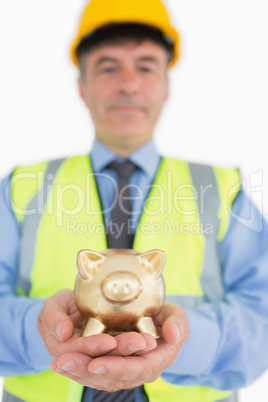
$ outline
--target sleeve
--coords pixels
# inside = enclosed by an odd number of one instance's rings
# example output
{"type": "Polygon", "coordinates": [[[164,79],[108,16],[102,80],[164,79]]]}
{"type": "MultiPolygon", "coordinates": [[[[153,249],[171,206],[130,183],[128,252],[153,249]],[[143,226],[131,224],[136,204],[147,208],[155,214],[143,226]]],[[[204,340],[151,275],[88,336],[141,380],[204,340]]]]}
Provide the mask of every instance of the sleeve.
{"type": "Polygon", "coordinates": [[[237,389],[245,386],[252,382],[268,368],[268,226],[261,214],[251,202],[244,192],[240,191],[232,207],[230,224],[226,236],[220,244],[219,249],[223,272],[223,279],[225,290],[225,299],[218,303],[204,303],[194,309],[186,309],[190,325],[190,335],[185,345],[178,354],[174,364],[163,373],[163,379],[176,385],[198,385],[223,390],[237,389]]]}
{"type": "Polygon", "coordinates": [[[16,286],[17,272],[20,244],[20,228],[11,208],[10,185],[11,176],[7,176],[0,184],[0,323],[0,375],[7,376],[36,373],[49,369],[52,358],[47,351],[37,328],[37,319],[44,303],[44,299],[33,299],[26,297],[18,296],[16,292],[16,286]]]}

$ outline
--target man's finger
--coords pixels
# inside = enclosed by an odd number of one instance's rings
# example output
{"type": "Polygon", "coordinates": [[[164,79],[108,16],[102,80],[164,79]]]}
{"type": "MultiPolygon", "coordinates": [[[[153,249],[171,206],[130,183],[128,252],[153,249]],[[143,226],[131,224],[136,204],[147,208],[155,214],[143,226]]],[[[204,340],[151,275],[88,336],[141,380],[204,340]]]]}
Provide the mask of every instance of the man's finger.
{"type": "Polygon", "coordinates": [[[45,301],[43,308],[39,315],[38,322],[38,328],[41,335],[43,339],[47,338],[50,334],[54,335],[57,339],[63,342],[70,338],[72,336],[74,327],[71,319],[69,316],[68,312],[73,309],[74,297],[72,291],[65,290],[67,291],[61,291],[56,294],[45,301]]]}
{"type": "Polygon", "coordinates": [[[184,315],[185,314],[185,310],[181,307],[177,305],[170,303],[166,302],[161,309],[160,313],[158,315],[155,320],[155,321],[158,325],[162,325],[164,321],[168,318],[172,316],[177,316],[179,317],[184,315]]]}
{"type": "Polygon", "coordinates": [[[89,362],[88,369],[91,373],[115,380],[133,381],[137,381],[141,383],[145,381],[152,381],[160,375],[164,369],[172,364],[177,354],[177,348],[173,345],[169,345],[163,340],[159,340],[157,348],[145,354],[138,356],[133,355],[124,357],[120,356],[102,356],[89,362]]]}
{"type": "Polygon", "coordinates": [[[116,339],[111,336],[107,334],[101,334],[99,335],[93,335],[89,337],[82,337],[80,336],[74,337],[66,342],[62,343],[58,342],[52,347],[57,351],[56,356],[71,352],[78,353],[82,353],[91,357],[97,357],[101,356],[110,352],[117,347],[117,343],[116,339]]]}
{"type": "Polygon", "coordinates": [[[111,379],[104,376],[97,375],[93,374],[88,371],[88,364],[92,359],[84,354],[74,353],[69,353],[54,359],[51,364],[51,369],[57,373],[75,381],[85,386],[102,390],[112,392],[121,389],[129,388],[133,388],[138,385],[136,382],[130,382],[119,379],[111,379]]]}
{"type": "Polygon", "coordinates": [[[169,303],[165,303],[155,321],[156,325],[161,326],[161,332],[163,338],[167,343],[177,345],[183,340],[185,342],[188,337],[189,333],[189,325],[186,313],[184,309],[179,306],[169,303]]]}
{"type": "Polygon", "coordinates": [[[135,332],[127,332],[116,336],[117,346],[109,355],[127,356],[133,354],[139,354],[146,353],[151,350],[155,348],[157,344],[156,340],[149,334],[142,334],[135,332]]]}
{"type": "Polygon", "coordinates": [[[67,353],[54,359],[51,363],[51,369],[56,372],[61,374],[65,371],[73,375],[73,377],[81,377],[85,378],[92,377],[92,374],[87,370],[88,365],[93,358],[87,355],[80,353],[67,353]]]}

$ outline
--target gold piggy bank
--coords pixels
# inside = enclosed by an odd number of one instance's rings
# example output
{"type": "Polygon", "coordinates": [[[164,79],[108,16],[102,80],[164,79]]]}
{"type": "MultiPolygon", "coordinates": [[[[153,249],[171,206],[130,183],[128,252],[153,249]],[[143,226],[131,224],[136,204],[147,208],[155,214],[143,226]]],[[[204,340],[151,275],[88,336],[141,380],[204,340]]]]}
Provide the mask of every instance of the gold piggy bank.
{"type": "Polygon", "coordinates": [[[159,312],[165,300],[165,286],[162,274],[166,259],[166,254],[159,250],[153,250],[140,254],[132,250],[120,249],[110,249],[100,253],[89,250],[81,250],[77,255],[77,261],[78,273],[75,286],[75,300],[78,309],[87,323],[82,336],[88,336],[105,332],[137,330],[138,332],[149,333],[158,339],[158,334],[153,321],[159,312]]]}

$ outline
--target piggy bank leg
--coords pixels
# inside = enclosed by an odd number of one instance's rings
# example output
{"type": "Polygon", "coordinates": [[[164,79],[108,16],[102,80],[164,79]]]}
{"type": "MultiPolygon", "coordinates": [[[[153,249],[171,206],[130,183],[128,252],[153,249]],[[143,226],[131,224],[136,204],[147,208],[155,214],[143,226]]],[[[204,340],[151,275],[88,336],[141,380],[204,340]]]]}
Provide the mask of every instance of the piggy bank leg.
{"type": "Polygon", "coordinates": [[[141,317],[136,321],[135,325],[136,329],[141,333],[147,333],[151,334],[154,338],[158,339],[159,337],[159,335],[151,317],[141,317]]]}
{"type": "Polygon", "coordinates": [[[88,321],[82,335],[84,337],[102,333],[106,331],[107,327],[107,326],[102,323],[102,322],[95,318],[91,317],[88,321]]]}

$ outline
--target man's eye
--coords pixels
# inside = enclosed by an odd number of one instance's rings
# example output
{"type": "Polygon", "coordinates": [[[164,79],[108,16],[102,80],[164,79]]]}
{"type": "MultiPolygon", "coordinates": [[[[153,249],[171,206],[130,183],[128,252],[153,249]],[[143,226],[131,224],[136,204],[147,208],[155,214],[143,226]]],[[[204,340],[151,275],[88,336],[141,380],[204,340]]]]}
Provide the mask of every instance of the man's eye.
{"type": "Polygon", "coordinates": [[[106,67],[108,68],[105,68],[101,71],[104,73],[111,73],[115,71],[115,68],[111,67],[106,67]]]}
{"type": "Polygon", "coordinates": [[[151,72],[151,69],[147,67],[140,67],[140,71],[145,72],[151,72]]]}

